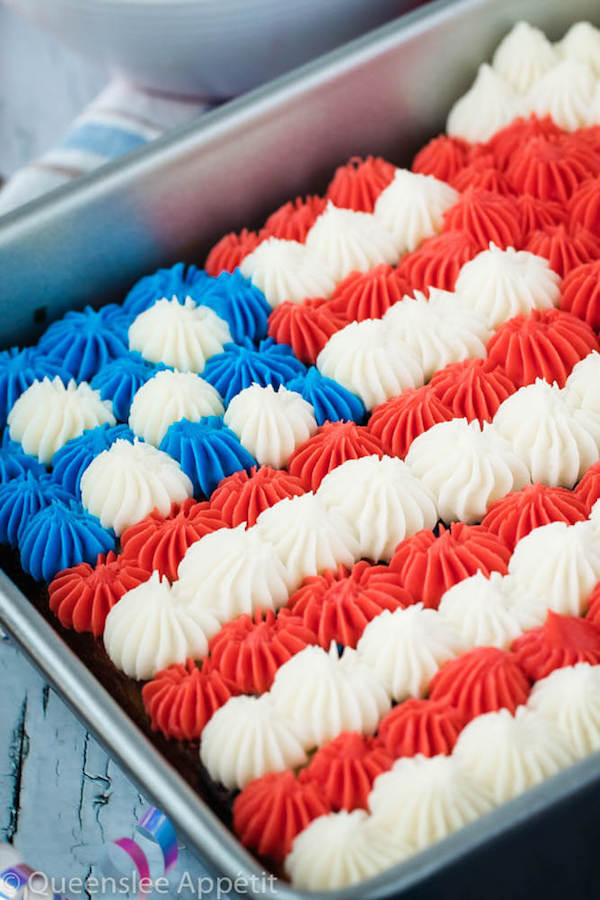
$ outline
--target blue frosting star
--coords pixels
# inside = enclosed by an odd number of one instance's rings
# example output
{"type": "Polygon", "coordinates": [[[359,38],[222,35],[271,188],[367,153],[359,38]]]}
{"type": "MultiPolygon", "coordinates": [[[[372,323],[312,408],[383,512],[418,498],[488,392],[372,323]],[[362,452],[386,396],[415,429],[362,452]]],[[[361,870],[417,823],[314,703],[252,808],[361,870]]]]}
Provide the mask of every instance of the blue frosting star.
{"type": "Polygon", "coordinates": [[[131,351],[127,354],[105,365],[93,378],[91,384],[92,388],[99,390],[103,400],[111,400],[115,417],[121,422],[127,422],[132,401],[135,394],[139,388],[159,371],[168,367],[161,363],[156,364],[146,361],[139,353],[131,351]]]}
{"type": "Polygon", "coordinates": [[[211,280],[207,273],[193,265],[188,266],[182,262],[178,262],[170,268],[162,268],[153,273],[142,278],[131,288],[123,303],[123,309],[131,322],[137,316],[148,309],[159,299],[176,297],[182,305],[188,295],[198,304],[202,303],[199,297],[207,281],[211,280]]]}
{"type": "Polygon", "coordinates": [[[65,368],[56,361],[43,356],[37,349],[32,347],[20,350],[17,346],[4,351],[0,351],[0,425],[4,425],[9,412],[20,395],[36,380],[41,380],[45,377],[53,378],[58,375],[66,385],[72,376],[65,368]]]}
{"type": "Polygon", "coordinates": [[[111,305],[96,311],[88,306],[82,311],[70,311],[60,320],[51,324],[40,340],[38,346],[40,352],[56,363],[61,365],[78,381],[87,381],[106,364],[128,352],[128,320],[119,306],[111,305]]]}
{"type": "Polygon", "coordinates": [[[290,380],[286,385],[288,389],[298,392],[313,406],[317,422],[320,426],[326,421],[349,421],[362,422],[366,416],[366,410],[360,398],[334,380],[322,375],[315,367],[310,367],[305,375],[290,380]]]}
{"type": "Polygon", "coordinates": [[[70,493],[55,483],[49,474],[44,474],[37,477],[32,471],[28,472],[0,485],[0,543],[6,543],[16,547],[26,526],[33,515],[56,500],[67,504],[74,499],[70,493]]]}
{"type": "Polygon", "coordinates": [[[246,338],[256,341],[266,336],[269,316],[271,309],[262,292],[249,280],[244,277],[238,268],[232,273],[224,271],[216,278],[208,278],[202,285],[202,291],[197,302],[210,307],[217,315],[228,323],[233,340],[239,342],[246,338]]]}
{"type": "Polygon", "coordinates": [[[295,356],[289,345],[275,343],[270,337],[260,342],[258,349],[248,338],[238,344],[226,344],[222,353],[213,356],[208,360],[201,376],[213,385],[227,403],[237,394],[254,383],[264,386],[272,385],[276,389],[290,380],[305,374],[306,368],[295,356]]]}

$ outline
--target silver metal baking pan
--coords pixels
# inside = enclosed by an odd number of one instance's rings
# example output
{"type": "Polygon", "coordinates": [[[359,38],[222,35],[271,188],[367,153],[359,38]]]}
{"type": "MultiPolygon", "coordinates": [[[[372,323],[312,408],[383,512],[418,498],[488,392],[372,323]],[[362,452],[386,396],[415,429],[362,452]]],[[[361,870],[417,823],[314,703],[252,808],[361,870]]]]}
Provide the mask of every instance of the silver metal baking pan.
{"type": "MultiPolygon", "coordinates": [[[[333,168],[353,154],[380,153],[402,165],[418,145],[441,129],[450,104],[468,86],[481,60],[488,59],[498,41],[514,22],[523,17],[557,38],[578,18],[600,23],[600,7],[594,0],[439,0],[215,112],[157,143],[3,219],[0,223],[0,305],[2,345],[33,340],[42,322],[81,305],[119,300],[134,279],[176,259],[201,260],[208,246],[226,230],[259,223],[269,211],[293,195],[323,188],[333,168]]],[[[521,897],[528,860],[534,876],[543,868],[559,872],[574,866],[560,856],[592,811],[600,808],[600,753],[585,760],[375,880],[337,893],[338,898],[434,897],[521,897]],[[524,832],[530,841],[544,833],[546,842],[525,853],[524,832]],[[560,842],[548,850],[548,827],[560,842]],[[435,884],[435,894],[422,893],[435,884]]],[[[142,790],[163,809],[190,847],[221,873],[259,885],[263,869],[137,727],[58,634],[6,575],[0,572],[0,622],[142,790]]],[[[275,895],[286,900],[307,896],[278,880],[275,895]]],[[[575,883],[578,898],[594,895],[575,883]]]]}

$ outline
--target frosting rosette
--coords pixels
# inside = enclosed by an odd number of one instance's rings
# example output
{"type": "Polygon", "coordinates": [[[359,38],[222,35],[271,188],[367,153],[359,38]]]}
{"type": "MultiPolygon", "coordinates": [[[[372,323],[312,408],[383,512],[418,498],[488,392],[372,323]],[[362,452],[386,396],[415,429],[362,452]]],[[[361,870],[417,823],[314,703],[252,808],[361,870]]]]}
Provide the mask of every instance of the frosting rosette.
{"type": "Polygon", "coordinates": [[[543,679],[556,669],[585,662],[595,665],[600,664],[600,627],[591,620],[577,616],[561,615],[549,609],[544,624],[527,632],[514,640],[512,648],[523,669],[532,681],[543,679]]]}
{"type": "MultiPolygon", "coordinates": [[[[456,203],[446,211],[444,218],[444,231],[467,231],[481,250],[487,250],[491,241],[499,248],[520,248],[523,237],[523,229],[518,207],[515,198],[505,197],[492,191],[469,187],[460,196],[456,203]]],[[[531,252],[537,252],[531,248],[531,252]]]]}
{"type": "Polygon", "coordinates": [[[502,366],[490,364],[486,359],[474,358],[450,364],[435,373],[429,385],[429,391],[432,403],[436,402],[451,411],[451,415],[445,415],[444,420],[451,418],[465,418],[469,421],[478,420],[481,425],[492,420],[500,404],[515,391],[516,387],[502,366]]]}
{"type": "Polygon", "coordinates": [[[582,757],[600,749],[600,666],[584,662],[580,662],[573,665],[557,669],[534,685],[527,706],[534,712],[552,721],[576,757],[582,757]]]}
{"type": "Polygon", "coordinates": [[[600,330],[600,259],[573,268],[564,278],[561,288],[560,308],[575,315],[596,331],[600,330]]]}
{"type": "Polygon", "coordinates": [[[574,408],[565,392],[561,391],[556,383],[551,385],[539,378],[533,384],[523,387],[501,404],[494,418],[493,427],[508,442],[519,459],[527,466],[533,482],[541,482],[549,486],[560,486],[572,488],[590,466],[598,460],[597,428],[592,418],[583,410],[574,408]]]}
{"type": "Polygon", "coordinates": [[[513,87],[519,94],[524,94],[554,65],[558,62],[558,56],[555,50],[542,31],[521,20],[511,30],[498,45],[493,58],[493,67],[496,73],[513,87]]]}
{"type": "Polygon", "coordinates": [[[316,494],[327,508],[339,512],[353,532],[360,549],[360,555],[375,561],[389,561],[397,544],[402,540],[425,528],[433,528],[438,519],[438,509],[433,494],[403,460],[378,454],[347,461],[334,469],[323,479],[316,494]]]}
{"type": "Polygon", "coordinates": [[[298,303],[308,298],[327,297],[333,292],[335,281],[328,267],[316,253],[303,243],[271,237],[262,241],[256,249],[243,259],[240,267],[242,274],[261,290],[270,306],[274,308],[286,301],[298,303]]]}
{"type": "Polygon", "coordinates": [[[227,405],[234,396],[253,384],[264,386],[271,385],[276,389],[281,385],[306,372],[304,365],[295,357],[291,347],[284,344],[275,343],[271,337],[261,341],[257,348],[249,339],[244,339],[236,344],[227,344],[222,352],[211,357],[203,372],[203,378],[213,386],[224,400],[227,405]]]}
{"type": "Polygon", "coordinates": [[[596,463],[588,469],[575,489],[575,496],[584,503],[587,515],[589,516],[595,503],[600,497],[600,463],[596,463]]]}
{"type": "Polygon", "coordinates": [[[60,364],[45,357],[35,348],[28,347],[21,350],[17,347],[13,347],[6,350],[0,351],[0,425],[4,426],[8,414],[21,394],[36,381],[41,381],[45,377],[60,377],[66,384],[72,376],[60,364]]]}
{"type": "Polygon", "coordinates": [[[233,826],[243,845],[256,850],[261,856],[282,861],[290,851],[295,837],[309,825],[312,820],[329,813],[331,808],[324,798],[317,784],[299,781],[291,770],[285,770],[262,776],[249,783],[236,798],[233,805],[233,826]]]}
{"type": "Polygon", "coordinates": [[[559,487],[552,487],[536,482],[506,496],[495,502],[482,520],[482,527],[497,535],[512,551],[519,541],[535,529],[553,522],[563,522],[570,526],[586,518],[588,511],[585,503],[575,492],[559,487]]]}
{"type": "Polygon", "coordinates": [[[201,372],[210,356],[222,351],[225,344],[231,341],[231,334],[227,322],[219,317],[209,306],[198,305],[188,296],[182,304],[176,296],[171,299],[164,298],[155,302],[149,309],[138,315],[129,328],[129,349],[139,352],[143,358],[155,363],[163,363],[184,372],[201,372]]]}
{"type": "Polygon", "coordinates": [[[563,204],[553,201],[545,201],[528,194],[524,194],[516,198],[516,203],[521,221],[525,244],[532,233],[547,226],[554,226],[565,222],[567,215],[563,204]]]}
{"type": "Polygon", "coordinates": [[[157,447],[161,444],[170,426],[182,419],[197,422],[204,417],[221,416],[224,412],[224,407],[218,392],[209,382],[191,372],[165,370],[159,372],[141,386],[135,394],[130,410],[129,424],[133,432],[144,441],[157,447]]]}
{"type": "Polygon", "coordinates": [[[375,205],[375,216],[387,230],[393,239],[398,255],[415,249],[424,239],[440,232],[443,228],[445,212],[455,204],[459,195],[450,185],[430,175],[424,175],[405,169],[396,169],[393,180],[380,195],[375,205]]]}
{"type": "Polygon", "coordinates": [[[494,192],[500,195],[512,196],[513,192],[506,175],[498,168],[493,153],[480,152],[475,152],[470,163],[455,176],[451,185],[460,193],[470,187],[494,192]]]}
{"type": "Polygon", "coordinates": [[[346,324],[345,319],[334,313],[328,301],[322,298],[313,298],[300,302],[284,301],[270,313],[268,328],[269,336],[280,344],[289,345],[298,359],[307,364],[314,363],[318,355],[332,335],[346,324]]]}
{"type": "Polygon", "coordinates": [[[85,470],[80,481],[82,502],[86,510],[99,518],[104,527],[112,528],[118,536],[127,528],[144,518],[156,508],[161,515],[168,515],[172,503],[180,503],[192,495],[192,485],[188,477],[168,455],[147,444],[137,441],[131,443],[119,438],[111,447],[98,455],[85,470]]]}
{"type": "Polygon", "coordinates": [[[413,160],[412,171],[420,174],[431,175],[442,181],[451,183],[460,170],[469,164],[471,153],[471,147],[468,142],[460,138],[445,134],[440,134],[432,139],[420,149],[413,160]]]}
{"type": "Polygon", "coordinates": [[[421,386],[424,381],[423,368],[419,359],[410,346],[397,340],[383,320],[369,319],[359,323],[351,323],[332,336],[317,358],[317,367],[322,374],[337,381],[345,388],[358,396],[368,410],[407,389],[421,386]]]}
{"type": "Polygon", "coordinates": [[[155,375],[159,371],[165,368],[163,363],[156,364],[148,362],[136,352],[129,352],[106,364],[96,373],[91,382],[92,389],[99,391],[102,400],[108,400],[112,402],[114,414],[119,422],[124,422],[128,421],[132,401],[139,388],[155,375]]]}
{"type": "Polygon", "coordinates": [[[409,697],[424,697],[428,692],[430,683],[442,665],[460,654],[466,646],[454,626],[439,616],[435,610],[426,609],[419,603],[392,611],[384,611],[367,625],[357,645],[357,657],[381,681],[392,700],[399,702],[409,697]]]}
{"type": "Polygon", "coordinates": [[[590,23],[585,21],[573,23],[556,47],[561,57],[573,59],[591,66],[596,75],[600,75],[600,65],[598,61],[598,54],[600,50],[600,31],[590,23]]]}
{"type": "Polygon", "coordinates": [[[224,271],[232,272],[241,264],[245,257],[252,253],[262,241],[262,235],[244,228],[240,233],[231,232],[227,234],[216,243],[208,254],[205,264],[205,270],[211,276],[215,277],[224,271]]]}
{"type": "Polygon", "coordinates": [[[567,135],[562,134],[558,136],[538,136],[530,138],[511,159],[506,168],[506,179],[517,194],[530,194],[546,201],[557,201],[565,206],[573,195],[577,194],[579,186],[599,171],[600,158],[592,147],[567,135]]]}
{"type": "Polygon", "coordinates": [[[404,257],[396,271],[405,278],[411,287],[402,292],[409,295],[414,288],[427,294],[431,286],[446,291],[453,291],[459,274],[463,266],[477,254],[479,247],[468,231],[446,231],[424,241],[416,250],[404,257]]]}
{"type": "Polygon", "coordinates": [[[385,223],[371,213],[362,212],[336,207],[330,200],[325,210],[317,219],[306,237],[306,247],[315,254],[337,282],[345,278],[354,271],[366,272],[380,264],[388,264],[397,262],[399,251],[385,223]]]}
{"type": "Polygon", "coordinates": [[[60,502],[68,504],[73,498],[72,494],[62,488],[53,481],[50,475],[46,474],[36,477],[30,470],[15,477],[4,483],[0,483],[0,543],[8,544],[14,548],[18,546],[20,538],[27,524],[33,515],[53,502],[60,502]]]}
{"type": "Polygon", "coordinates": [[[384,159],[380,157],[368,156],[364,159],[357,157],[352,157],[346,165],[337,168],[327,190],[326,197],[337,207],[370,213],[374,211],[375,203],[380,194],[390,183],[394,177],[395,167],[384,159]]]}
{"type": "Polygon", "coordinates": [[[485,142],[501,129],[513,121],[523,110],[523,100],[510,84],[485,63],[479,66],[478,73],[470,89],[454,103],[447,117],[446,128],[449,135],[461,138],[472,143],[485,142]]]}
{"type": "Polygon", "coordinates": [[[323,212],[327,204],[327,199],[316,195],[304,197],[298,196],[293,201],[289,201],[284,204],[268,217],[261,232],[261,236],[297,241],[301,243],[305,241],[307,234],[319,215],[323,212]]]}
{"type": "Polygon", "coordinates": [[[234,342],[246,339],[257,340],[264,338],[267,332],[267,324],[270,308],[262,292],[257,288],[236,269],[232,272],[223,272],[215,279],[207,279],[203,282],[198,301],[204,306],[211,308],[219,318],[227,323],[234,342]]]}
{"type": "Polygon", "coordinates": [[[374,733],[381,718],[391,708],[388,695],[380,679],[374,671],[361,660],[356,650],[346,648],[340,657],[333,642],[329,652],[317,646],[309,646],[295,655],[277,671],[268,697],[279,715],[285,722],[294,723],[303,747],[307,750],[320,746],[346,731],[355,731],[368,735],[374,733]]]}
{"type": "Polygon", "coordinates": [[[106,423],[116,425],[110,401],[101,400],[99,392],[92,390],[86,382],[77,385],[71,380],[66,387],[57,375],[52,381],[46,377],[41,381],[36,381],[22,393],[12,408],[7,419],[11,439],[20,443],[25,452],[37,457],[40,462],[48,465],[55,453],[71,439],[80,435],[86,430],[106,423]]]}
{"type": "Polygon", "coordinates": [[[510,162],[526,143],[532,138],[540,136],[547,137],[559,137],[563,132],[549,115],[539,118],[533,114],[526,117],[521,116],[516,118],[509,124],[495,133],[485,144],[486,151],[491,151],[499,168],[504,172],[510,162]]]}
{"type": "Polygon", "coordinates": [[[46,469],[35,457],[25,453],[19,443],[10,440],[9,432],[6,430],[3,435],[0,445],[0,483],[5,483],[30,471],[36,478],[46,473],[46,469]]]}
{"type": "Polygon", "coordinates": [[[574,268],[598,258],[600,254],[600,240],[593,232],[576,223],[567,228],[564,224],[560,223],[556,225],[547,225],[529,234],[524,249],[534,254],[545,257],[553,270],[563,278],[574,268]]]}
{"type": "Polygon", "coordinates": [[[504,250],[499,248],[492,242],[489,247],[463,266],[456,282],[456,291],[460,304],[474,311],[486,321],[490,328],[496,328],[507,320],[521,313],[527,314],[532,309],[548,309],[558,305],[560,293],[560,278],[549,266],[546,259],[525,251],[517,251],[510,247],[504,250]]]}
{"type": "Polygon", "coordinates": [[[38,342],[37,351],[69,373],[78,381],[87,381],[107,363],[127,353],[128,348],[126,334],[128,319],[122,308],[112,304],[96,311],[87,305],[83,311],[69,311],[59,320],[51,324],[38,342]]]}
{"type": "Polygon", "coordinates": [[[249,527],[255,524],[261,512],[283,499],[304,494],[304,487],[300,479],[283,470],[278,470],[268,466],[254,467],[249,471],[243,470],[234,473],[223,480],[210,497],[210,507],[217,512],[227,526],[234,527],[244,523],[249,527]]]}
{"type": "Polygon", "coordinates": [[[103,639],[107,653],[114,665],[128,676],[137,680],[149,680],[162,670],[175,663],[184,664],[188,658],[199,659],[207,655],[209,638],[219,630],[219,622],[213,612],[207,609],[178,602],[167,579],[154,572],[149,579],[126,593],[110,611],[106,618],[103,639]]]}
{"type": "Polygon", "coordinates": [[[52,457],[52,477],[55,482],[78,499],[81,497],[80,482],[84,471],[101,452],[110,448],[117,440],[134,441],[134,435],[126,425],[111,426],[107,423],[84,431],[78,436],[67,441],[52,457]]]}
{"type": "Polygon", "coordinates": [[[395,706],[384,718],[379,725],[377,738],[394,759],[419,755],[427,757],[450,754],[466,721],[461,712],[443,701],[436,702],[428,699],[417,699],[413,698],[395,706]]]}
{"type": "Polygon", "coordinates": [[[474,781],[491,795],[495,803],[505,802],[560,771],[574,761],[574,753],[554,723],[543,715],[525,708],[518,708],[513,716],[508,709],[502,709],[478,717],[462,731],[454,751],[454,756],[461,769],[470,774],[474,781]]]}
{"type": "Polygon", "coordinates": [[[306,374],[292,379],[286,384],[287,388],[300,394],[313,408],[317,425],[322,426],[328,422],[361,422],[366,416],[366,411],[364,405],[358,396],[345,388],[336,381],[321,374],[316,367],[311,366],[306,374]]]}
{"type": "Polygon", "coordinates": [[[148,573],[138,565],[135,560],[127,560],[111,551],[99,555],[94,566],[84,562],[59,572],[48,585],[49,607],[65,628],[73,628],[76,632],[91,632],[96,638],[103,634],[106,616],[124,594],[148,579],[148,573]]]}
{"type": "Polygon", "coordinates": [[[600,224],[600,178],[590,176],[598,174],[599,157],[592,147],[588,147],[587,152],[593,155],[596,165],[595,170],[591,165],[588,169],[587,177],[571,195],[568,205],[568,217],[570,225],[579,224],[596,233],[600,224]]]}
{"type": "Polygon", "coordinates": [[[142,697],[146,711],[150,718],[153,731],[159,731],[168,739],[183,741],[193,741],[199,739],[205,726],[215,712],[228,701],[232,694],[232,690],[226,679],[211,665],[211,661],[205,658],[200,666],[192,658],[183,663],[174,663],[156,674],[142,689],[142,697]]]}
{"type": "Polygon", "coordinates": [[[268,542],[284,566],[289,590],[295,590],[306,576],[321,574],[328,569],[334,569],[340,564],[351,566],[360,556],[360,549],[352,529],[341,514],[334,510],[329,510],[321,500],[312,491],[302,495],[282,500],[263,512],[257,519],[256,528],[261,537],[268,542]]]}
{"type": "Polygon", "coordinates": [[[486,422],[481,426],[478,420],[454,419],[434,426],[413,441],[406,457],[406,462],[413,473],[433,495],[441,518],[446,523],[456,520],[470,524],[479,523],[493,502],[509,493],[525,486],[530,480],[528,467],[519,454],[497,431],[494,425],[486,422]]]}
{"type": "Polygon", "coordinates": [[[574,405],[588,413],[593,417],[600,416],[600,401],[598,394],[597,386],[600,375],[600,353],[595,350],[575,364],[565,384],[565,393],[572,401],[574,405]]]}
{"type": "Polygon", "coordinates": [[[380,264],[365,272],[353,271],[338,284],[326,306],[327,310],[346,324],[367,319],[381,318],[392,305],[400,300],[409,290],[409,283],[398,269],[386,264],[380,264]]]}
{"type": "Polygon", "coordinates": [[[353,422],[327,422],[319,427],[314,435],[296,449],[288,461],[289,473],[300,479],[306,490],[316,491],[325,477],[332,471],[348,461],[373,455],[382,456],[383,452],[380,442],[365,426],[357,425],[353,422]]]}
{"type": "Polygon", "coordinates": [[[149,574],[154,571],[174,582],[177,577],[177,569],[189,546],[207,534],[224,527],[226,523],[222,519],[218,511],[205,502],[200,503],[190,498],[179,504],[172,504],[168,513],[164,516],[155,510],[139,522],[129,527],[121,534],[120,541],[123,558],[143,569],[149,574]]]}
{"type": "Polygon", "coordinates": [[[232,697],[214,714],[204,729],[200,749],[200,759],[212,779],[230,789],[243,789],[251,782],[269,773],[279,772],[302,765],[306,762],[306,755],[293,723],[280,714],[268,693],[260,697],[244,696],[232,697]]]}
{"type": "Polygon", "coordinates": [[[389,455],[404,458],[413,440],[421,434],[440,422],[447,421],[454,418],[453,412],[438,398],[429,385],[413,390],[407,390],[397,397],[392,398],[374,409],[366,427],[371,435],[380,441],[384,451],[389,455]]]}
{"type": "Polygon", "coordinates": [[[593,102],[596,80],[593,69],[586,64],[577,60],[568,58],[560,61],[546,71],[531,88],[525,100],[526,109],[540,117],[550,115],[555,123],[566,131],[572,132],[591,124],[590,112],[593,107],[593,102]]]}
{"type": "Polygon", "coordinates": [[[224,422],[237,436],[243,446],[260,464],[280,468],[286,465],[294,450],[306,441],[317,429],[313,408],[299,393],[289,390],[282,385],[276,390],[271,386],[250,385],[233,398],[225,413],[224,422]]]}
{"type": "Polygon", "coordinates": [[[131,320],[154,305],[156,301],[166,297],[177,297],[182,303],[188,295],[195,301],[208,281],[207,273],[193,265],[187,265],[181,261],[169,268],[162,268],[138,280],[129,291],[123,303],[123,310],[131,320]]]}

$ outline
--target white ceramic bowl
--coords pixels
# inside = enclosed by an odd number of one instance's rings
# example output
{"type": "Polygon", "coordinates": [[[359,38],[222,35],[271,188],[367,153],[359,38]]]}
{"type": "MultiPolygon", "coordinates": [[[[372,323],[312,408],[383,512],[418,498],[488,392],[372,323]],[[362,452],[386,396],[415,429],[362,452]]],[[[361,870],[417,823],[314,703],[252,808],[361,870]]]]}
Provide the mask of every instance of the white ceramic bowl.
{"type": "Polygon", "coordinates": [[[390,19],[418,3],[408,0],[8,0],[9,4],[68,45],[142,86],[159,90],[218,98],[232,96],[257,85],[390,19]]]}

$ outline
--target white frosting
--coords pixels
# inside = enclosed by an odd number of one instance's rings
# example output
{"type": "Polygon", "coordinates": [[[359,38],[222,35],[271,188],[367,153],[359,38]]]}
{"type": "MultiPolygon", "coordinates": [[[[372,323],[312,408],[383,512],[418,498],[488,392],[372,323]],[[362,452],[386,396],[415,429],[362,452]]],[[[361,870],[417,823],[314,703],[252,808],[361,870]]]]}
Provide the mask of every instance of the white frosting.
{"type": "Polygon", "coordinates": [[[493,571],[487,579],[480,571],[476,574],[459,582],[443,594],[437,613],[455,627],[466,647],[491,646],[508,649],[514,639],[526,631],[542,624],[545,615],[520,602],[518,586],[512,578],[493,571]]]}
{"type": "Polygon", "coordinates": [[[223,346],[232,340],[228,324],[207,306],[197,306],[191,298],[187,297],[183,305],[174,296],[171,300],[164,298],[154,303],[150,308],[138,315],[129,328],[129,345],[131,350],[137,351],[146,359],[156,363],[160,362],[183,371],[202,372],[207,359],[223,350],[223,346]]]}
{"type": "Polygon", "coordinates": [[[224,415],[225,424],[235,432],[242,444],[260,464],[279,468],[284,467],[296,447],[308,440],[318,430],[313,408],[299,393],[281,386],[276,390],[270,385],[265,387],[253,384],[233,397],[224,415]]]}
{"type": "Polygon", "coordinates": [[[286,301],[300,302],[307,298],[330,297],[336,284],[333,275],[316,253],[303,244],[295,241],[273,238],[268,238],[260,243],[258,247],[242,261],[240,268],[244,277],[249,278],[263,293],[271,306],[275,307],[286,301]]]}
{"type": "Polygon", "coordinates": [[[220,396],[213,386],[192,372],[184,372],[165,370],[158,372],[138,389],[130,406],[129,425],[135,434],[155,446],[159,445],[171,424],[182,419],[198,421],[205,416],[218,416],[223,414],[224,409],[220,396]]]}
{"type": "Polygon", "coordinates": [[[83,382],[78,385],[72,379],[66,388],[57,375],[52,381],[47,376],[42,381],[37,380],[21,394],[8,414],[8,423],[11,439],[20,442],[25,452],[37,457],[43,464],[49,464],[54,454],[69,440],[82,434],[84,430],[91,429],[103,424],[116,425],[116,420],[113,414],[111,401],[101,399],[99,391],[92,390],[88,383],[83,382]]]}
{"type": "Polygon", "coordinates": [[[558,613],[570,615],[581,615],[585,612],[587,597],[600,578],[600,548],[592,522],[579,522],[571,526],[563,522],[553,522],[534,530],[518,542],[509,563],[509,573],[525,591],[519,602],[535,611],[553,610],[558,613]]]}
{"type": "Polygon", "coordinates": [[[263,540],[255,527],[247,530],[244,522],[235,528],[223,528],[204,536],[189,547],[178,568],[178,580],[174,586],[174,591],[181,600],[195,609],[210,609],[223,623],[245,613],[252,614],[258,607],[276,609],[287,602],[288,594],[285,569],[272,545],[263,540]]]}
{"type": "Polygon", "coordinates": [[[552,720],[575,755],[581,757],[600,749],[600,666],[583,662],[578,664],[557,669],[548,676],[535,684],[528,700],[527,707],[552,720]]]}
{"type": "Polygon", "coordinates": [[[516,24],[497,47],[493,59],[493,67],[496,73],[520,93],[526,93],[544,73],[558,61],[558,55],[542,31],[522,21],[516,24]]]}
{"type": "Polygon", "coordinates": [[[485,142],[522,113],[522,102],[520,97],[508,83],[502,78],[488,64],[482,64],[479,68],[477,76],[470,89],[454,103],[447,118],[447,131],[450,135],[462,138],[472,143],[485,142]]]}
{"type": "Polygon", "coordinates": [[[169,583],[165,576],[162,581],[157,571],[148,580],[125,594],[108,614],[103,637],[106,650],[112,662],[128,676],[139,680],[152,678],[157,672],[174,663],[184,663],[187,658],[199,659],[208,654],[208,641],[220,628],[221,624],[215,615],[206,609],[191,609],[176,602],[169,583]]]}
{"type": "Polygon", "coordinates": [[[537,379],[534,384],[522,387],[502,403],[494,416],[493,425],[528,467],[533,482],[541,482],[550,486],[561,486],[572,488],[590,466],[598,460],[599,452],[594,433],[594,424],[585,412],[574,408],[567,394],[555,385],[550,385],[541,379],[537,379]]]}
{"type": "Polygon", "coordinates": [[[558,126],[568,131],[573,131],[591,124],[591,118],[596,82],[593,69],[584,63],[574,59],[566,59],[559,62],[545,73],[533,86],[525,99],[526,111],[541,117],[549,115],[558,126]]]}
{"type": "Polygon", "coordinates": [[[332,335],[317,358],[317,367],[322,374],[335,380],[352,392],[359,396],[369,411],[377,405],[407,389],[421,386],[424,382],[423,369],[419,360],[409,345],[399,342],[381,319],[368,319],[358,323],[354,322],[332,335]]]}
{"type": "Polygon", "coordinates": [[[285,577],[290,591],[294,591],[305,577],[320,574],[328,569],[335,569],[340,564],[351,566],[361,555],[359,545],[352,528],[339,511],[329,509],[312,491],[299,496],[283,499],[261,513],[256,522],[256,530],[264,540],[272,544],[275,552],[285,569],[285,577]]]}
{"type": "Polygon", "coordinates": [[[433,528],[438,519],[438,513],[432,494],[401,459],[385,456],[381,459],[375,456],[349,460],[331,471],[322,481],[317,494],[328,509],[334,509],[340,512],[350,527],[359,544],[361,556],[375,561],[390,560],[397,543],[424,528],[433,528]]]}
{"type": "Polygon", "coordinates": [[[433,493],[441,519],[447,523],[457,520],[471,524],[481,521],[487,510],[494,502],[512,491],[520,489],[529,483],[529,471],[524,463],[490,423],[485,422],[482,428],[478,420],[455,419],[435,425],[413,441],[405,460],[412,470],[433,493]]]}
{"type": "Polygon", "coordinates": [[[483,317],[490,328],[496,328],[507,320],[521,313],[528,314],[531,309],[547,309],[558,305],[560,297],[560,276],[551,269],[547,260],[526,251],[516,251],[513,247],[503,250],[490,243],[489,249],[481,252],[461,268],[455,287],[456,294],[460,302],[483,317]]]}
{"type": "Polygon", "coordinates": [[[594,350],[574,366],[565,384],[565,391],[571,399],[574,406],[585,410],[595,416],[600,416],[600,391],[598,387],[600,383],[600,352],[594,350]]]}
{"type": "Polygon", "coordinates": [[[410,847],[393,839],[387,830],[382,828],[361,808],[350,812],[344,810],[321,816],[314,820],[295,838],[292,848],[285,861],[285,868],[294,886],[300,890],[313,891],[338,890],[369,879],[407,858],[411,853],[410,847]]]}
{"type": "Polygon", "coordinates": [[[567,743],[551,720],[524,707],[518,707],[514,716],[506,709],[481,715],[472,720],[460,734],[453,755],[460,767],[491,795],[496,803],[504,802],[560,771],[573,761],[574,756],[567,743]]]}
{"type": "Polygon", "coordinates": [[[308,646],[295,655],[277,670],[270,693],[273,704],[282,718],[295,724],[302,744],[306,750],[319,746],[336,737],[343,731],[355,731],[369,735],[375,732],[380,720],[390,708],[390,701],[382,682],[372,668],[363,663],[355,650],[347,647],[339,657],[336,646],[333,641],[329,653],[316,645],[308,646]]]}
{"type": "Polygon", "coordinates": [[[393,611],[385,610],[367,625],[357,645],[357,653],[360,660],[377,675],[393,700],[401,701],[409,697],[422,697],[427,694],[430,681],[442,665],[465,650],[466,646],[455,626],[439,615],[437,611],[423,608],[423,604],[419,603],[393,611]]]}
{"type": "Polygon", "coordinates": [[[336,207],[330,200],[325,210],[317,219],[306,236],[306,246],[317,255],[336,280],[340,281],[354,271],[366,272],[383,262],[389,264],[397,262],[398,256],[395,244],[387,230],[373,214],[336,207]]]}
{"type": "Polygon", "coordinates": [[[388,309],[383,318],[384,327],[389,327],[394,337],[410,346],[421,362],[426,380],[430,379],[436,371],[453,362],[457,362],[473,357],[486,357],[486,342],[491,335],[484,318],[477,313],[458,304],[456,294],[430,287],[429,298],[419,291],[414,291],[414,297],[405,297],[388,309]]]}
{"type": "Polygon", "coordinates": [[[424,239],[440,232],[443,227],[443,216],[446,210],[457,202],[459,195],[451,186],[433,176],[414,173],[406,169],[396,169],[394,180],[382,191],[375,204],[375,216],[387,230],[393,239],[398,254],[414,250],[424,239]]]}
{"type": "Polygon", "coordinates": [[[412,844],[416,850],[420,850],[442,839],[493,808],[491,799],[487,792],[474,782],[467,771],[460,768],[452,756],[439,755],[429,758],[419,755],[398,759],[391,770],[377,777],[368,799],[373,821],[399,842],[412,844]]]}
{"type": "Polygon", "coordinates": [[[596,76],[600,76],[600,31],[588,22],[582,21],[573,24],[562,39],[556,46],[557,51],[562,57],[579,61],[588,65],[592,68],[596,76]]]}
{"type": "Polygon", "coordinates": [[[230,698],[211,718],[203,730],[199,756],[212,779],[230,789],[236,788],[243,789],[249,782],[266,774],[306,764],[306,756],[293,724],[280,716],[268,693],[258,697],[242,695],[230,698]]]}
{"type": "Polygon", "coordinates": [[[129,526],[138,522],[156,508],[163,517],[168,514],[172,503],[180,503],[193,494],[193,487],[189,478],[169,455],[148,444],[137,441],[133,444],[120,438],[108,449],[99,454],[84,471],[80,483],[83,507],[98,518],[104,527],[113,529],[118,536],[129,526]]]}

